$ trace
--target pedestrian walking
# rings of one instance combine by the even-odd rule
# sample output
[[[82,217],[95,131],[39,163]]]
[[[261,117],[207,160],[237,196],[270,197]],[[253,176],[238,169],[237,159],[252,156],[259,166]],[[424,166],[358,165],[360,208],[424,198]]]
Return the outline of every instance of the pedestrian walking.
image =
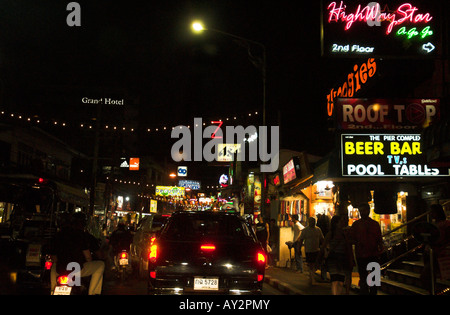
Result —
[[[364,295],[368,294],[373,295],[377,295],[377,287],[373,286],[369,287],[367,281],[368,272],[367,269],[367,265],[372,262],[376,262],[379,263],[381,254],[383,251],[383,244],[381,230],[379,223],[369,217],[370,209],[369,204],[365,203],[358,207],[361,218],[353,223],[350,229],[350,235],[352,243],[355,245],[355,253],[359,276],[360,278],[360,293]]]
[[[317,222],[316,224],[321,230],[323,235],[326,236],[330,228],[330,217],[326,214],[318,214],[317,218]],[[323,255],[318,254],[321,256],[318,260],[318,267],[320,268],[321,272],[321,281],[326,281],[327,277],[327,270],[325,262],[325,259],[323,259]]]
[[[330,229],[326,236],[322,250],[326,251],[329,254],[325,254],[328,271],[330,273],[331,289],[333,295],[339,295],[343,294],[344,284],[347,277],[351,276],[352,263],[351,254],[349,251],[350,246],[351,246],[344,229],[348,224],[348,220],[346,216],[335,215],[331,220]]]
[[[308,266],[310,278],[309,285],[315,285],[316,283],[314,278],[314,274],[317,268],[317,263],[318,255],[320,251],[320,247],[324,240],[324,237],[320,228],[316,226],[316,221],[314,217],[309,217],[307,227],[302,230],[299,239],[299,247],[301,248],[304,243],[305,249],[306,262]]]
[[[299,219],[298,214],[294,214],[293,216],[292,214],[293,230],[294,233],[293,238],[293,242],[294,254],[296,265],[297,272],[303,273],[303,261],[301,247],[299,241],[299,237],[300,239],[301,232],[304,228],[304,226],[300,223],[298,219]]]
[[[436,241],[431,244],[426,246],[423,255],[424,268],[423,268],[420,279],[421,279],[423,287],[428,290],[431,294],[433,293],[432,278],[434,283],[439,275],[443,280],[447,280],[444,273],[440,270],[439,260],[444,260],[450,251],[450,220],[448,220],[441,204],[434,204],[430,206],[430,217],[432,224],[434,224],[439,232],[439,236]],[[433,268],[431,267],[430,254],[430,249],[432,249],[433,257]]]
[[[271,253],[269,255],[270,259],[269,262],[269,266],[275,266],[277,257],[278,257],[278,253],[279,249],[278,250],[279,236],[279,228],[277,224],[275,219],[270,219],[269,228],[269,245],[271,249]]]

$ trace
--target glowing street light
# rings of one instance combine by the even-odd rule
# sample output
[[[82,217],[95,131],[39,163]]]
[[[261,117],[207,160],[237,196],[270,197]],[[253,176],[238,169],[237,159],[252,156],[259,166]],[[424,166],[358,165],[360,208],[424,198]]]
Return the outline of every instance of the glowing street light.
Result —
[[[263,121],[262,125],[265,126],[266,124],[266,70],[267,66],[266,61],[266,49],[265,45],[259,42],[255,41],[239,36],[220,30],[212,28],[206,28],[202,22],[196,19],[191,25],[192,31],[196,33],[200,33],[206,30],[212,32],[221,34],[239,41],[244,42],[248,45],[248,54],[252,62],[261,72],[263,84],[263,106],[262,111]],[[258,46],[262,51],[262,58],[258,60],[251,52],[250,45]]]
[[[199,21],[194,21],[191,26],[193,31],[197,33],[200,33],[205,30],[212,32],[219,33],[223,35],[239,41],[245,43],[246,43],[248,55],[251,61],[256,68],[261,71],[262,83],[263,87],[262,108],[262,125],[266,127],[266,70],[267,66],[266,59],[266,49],[265,45],[259,42],[255,41],[232,34],[224,31],[211,28],[205,28],[203,24]],[[262,51],[262,58],[256,58],[252,53],[251,46],[255,46],[259,47]],[[266,203],[262,201],[261,211],[265,212]],[[266,194],[266,187],[263,187],[262,195],[264,201]],[[256,140],[257,136],[256,134],[246,141],[252,141]],[[264,181],[265,183],[268,175],[264,172]]]
[[[205,28],[202,22],[198,21],[194,21],[191,26],[192,30],[197,33],[199,33],[206,29]]]

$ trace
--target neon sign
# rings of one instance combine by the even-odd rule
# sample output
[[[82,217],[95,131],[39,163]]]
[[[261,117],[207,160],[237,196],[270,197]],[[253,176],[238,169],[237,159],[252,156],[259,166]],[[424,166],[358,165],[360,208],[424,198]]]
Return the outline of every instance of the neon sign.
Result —
[[[408,30],[407,29],[406,27],[401,27],[396,33],[396,35],[401,36],[405,36],[409,39],[410,39],[418,35],[420,35],[420,38],[424,39],[425,37],[430,36],[434,33],[430,30],[430,26],[426,26],[428,27],[423,28],[420,32],[414,27]]]
[[[423,163],[422,141],[421,134],[341,134],[341,152],[342,176],[354,176],[363,177],[367,176],[384,177],[388,176],[409,177],[438,176],[450,176],[450,169],[445,167],[431,167]]]
[[[322,53],[330,56],[337,55],[348,57],[358,56],[364,54],[376,57],[404,56],[417,56],[430,57],[436,54],[436,49],[429,48],[438,46],[435,42],[441,38],[441,27],[438,19],[443,8],[441,3],[432,1],[420,2],[416,0],[406,1],[378,1],[344,0],[340,1],[322,0],[322,38]]]
[[[401,99],[397,98],[393,99],[343,98],[338,98],[335,102],[335,119],[337,128],[351,130],[371,130],[375,129],[394,130],[419,130],[428,126],[432,121],[436,121],[440,119],[440,99]]]
[[[433,18],[430,13],[419,13],[418,8],[409,3],[402,4],[392,13],[382,12],[379,4],[370,5],[370,4],[362,8],[359,4],[354,13],[346,13],[346,6],[342,0],[339,5],[335,2],[330,3],[327,8],[329,11],[328,23],[335,22],[345,22],[345,30],[349,30],[355,22],[362,22],[372,24],[372,26],[385,21],[390,21],[386,31],[387,35],[391,33],[394,27],[402,24],[406,22],[415,23],[429,23]]]
[[[367,47],[356,45],[351,45],[351,50],[349,44],[345,45],[343,45],[333,44],[332,48],[332,52],[342,52],[346,53],[349,52],[366,53],[370,53],[374,52],[375,47]]]
[[[348,74],[347,81],[342,84],[337,90],[332,89],[327,96],[327,108],[328,116],[332,116],[334,108],[334,100],[338,97],[352,97],[369,79],[375,75],[377,67],[376,62],[374,58],[369,58],[366,63],[364,63],[359,66],[356,63],[353,68],[353,72]]]

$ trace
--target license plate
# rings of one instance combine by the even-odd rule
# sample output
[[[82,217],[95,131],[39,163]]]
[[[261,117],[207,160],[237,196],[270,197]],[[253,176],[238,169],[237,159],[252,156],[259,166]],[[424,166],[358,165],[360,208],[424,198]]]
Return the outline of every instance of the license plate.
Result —
[[[194,290],[218,290],[219,288],[219,279],[217,278],[203,278],[198,277],[194,278]]]
[[[120,266],[124,265],[128,265],[128,259],[120,259],[119,261],[119,265],[122,265]]]
[[[57,286],[54,291],[53,295],[70,295],[72,288],[73,287],[67,286]]]

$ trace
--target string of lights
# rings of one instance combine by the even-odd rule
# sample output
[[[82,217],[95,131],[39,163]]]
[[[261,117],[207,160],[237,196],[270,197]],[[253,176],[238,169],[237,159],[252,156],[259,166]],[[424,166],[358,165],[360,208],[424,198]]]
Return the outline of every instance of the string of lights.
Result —
[[[95,124],[92,122],[69,123],[65,121],[53,119],[46,119],[42,118],[37,115],[27,115],[19,113],[9,112],[3,109],[0,113],[2,117],[7,117],[25,122],[32,123],[36,125],[58,126],[63,128],[66,127],[76,127],[82,130],[95,130]],[[138,128],[129,126],[122,126],[106,123],[101,126],[102,130],[114,132],[118,131],[127,132],[135,132],[140,130],[149,133],[157,133],[172,130],[181,125],[175,126],[171,126],[170,124],[154,126],[147,126]],[[225,118],[209,118],[205,121],[220,121],[225,123],[230,122],[234,122],[243,120],[246,121],[250,117],[259,115],[258,111],[247,112],[247,113]],[[184,124],[189,128],[192,126],[189,124]],[[206,126],[207,122],[203,122],[203,126]]]
[[[109,180],[115,183],[131,185],[146,187],[150,188],[153,187],[159,186],[160,185],[150,184],[141,184],[141,182],[133,180],[128,180],[117,178],[112,178],[108,176],[107,175],[106,180]],[[207,184],[206,189],[210,189],[219,188],[221,187],[218,185],[208,185]]]

